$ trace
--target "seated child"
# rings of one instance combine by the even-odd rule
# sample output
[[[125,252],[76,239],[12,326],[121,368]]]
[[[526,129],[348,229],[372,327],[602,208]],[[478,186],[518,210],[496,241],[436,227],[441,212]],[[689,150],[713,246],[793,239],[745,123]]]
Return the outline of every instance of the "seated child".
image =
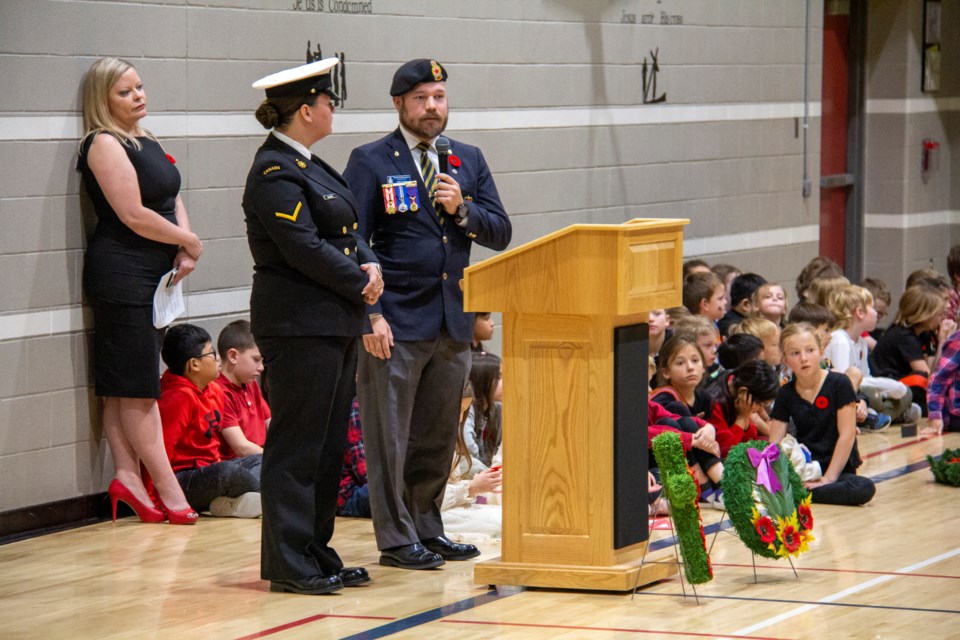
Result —
[[[850,378],[855,390],[859,390],[869,402],[874,415],[868,415],[866,403],[861,399],[857,404],[856,415],[858,425],[866,429],[878,431],[885,429],[892,420],[904,414],[911,404],[911,394],[906,385],[894,379],[872,376],[868,362],[868,347],[863,335],[876,327],[877,313],[873,305],[872,295],[865,288],[851,285],[835,292],[830,301],[832,314],[837,318],[836,328],[832,333],[825,352],[835,372],[847,374]]]
[[[466,431],[466,418],[475,396],[472,384],[469,380],[464,387],[461,408],[461,423],[457,433],[456,447],[452,466],[441,504],[441,515],[446,535],[456,542],[481,542],[500,539],[502,529],[502,512],[499,504],[488,504],[478,499],[484,494],[500,492],[502,484],[502,470],[498,465],[475,472],[471,456],[463,436]]]
[[[365,451],[362,436],[362,428],[358,399],[355,397],[352,404],[347,431],[347,448],[344,454],[340,485],[338,494],[337,515],[348,517],[371,517],[371,512],[365,460]]]
[[[759,286],[751,298],[751,305],[754,310],[754,314],[768,319],[781,328],[785,325],[785,319],[787,315],[787,300],[785,290],[777,283],[766,283]]]
[[[218,337],[217,348],[221,358],[221,372],[217,381],[224,393],[224,407],[220,433],[220,459],[225,460],[262,453],[271,414],[268,406],[262,395],[257,379],[263,370],[262,357],[250,330],[250,323],[246,320],[237,320],[225,326]]]
[[[483,341],[492,339],[494,332],[494,325],[491,312],[477,312],[475,315],[472,344],[470,349],[475,352],[485,351]]]
[[[715,323],[723,317],[725,312],[725,292],[723,283],[710,271],[694,273],[684,278],[682,296],[683,306],[689,310],[691,314],[706,316],[711,322]]]
[[[700,349],[703,360],[705,384],[711,381],[721,374],[720,367],[716,357],[719,339],[719,335],[715,324],[706,317],[698,315],[693,315],[679,321],[674,328],[674,336],[682,334],[692,337]]]
[[[209,510],[212,516],[254,518],[261,515],[259,472],[262,458],[260,454],[224,461],[220,459],[218,433],[221,427],[224,402],[222,389],[215,381],[219,373],[218,355],[206,330],[194,325],[182,324],[167,329],[160,354],[168,369],[161,377],[161,397],[158,403],[162,422],[165,448],[175,474],[191,507],[197,511]]]
[[[765,406],[775,399],[780,388],[779,379],[773,367],[762,360],[748,360],[732,371],[725,374],[714,388],[712,412],[708,419],[717,428],[717,439],[721,449],[721,456],[725,457],[732,447],[742,442],[759,439],[765,439],[769,433],[769,427]]]
[[[719,263],[712,266],[711,270],[725,286],[725,308],[729,310],[732,309],[731,298],[731,285],[735,278],[742,274],[737,267],[729,264]]]
[[[877,312],[877,321],[878,327],[864,337],[871,353],[885,329],[879,326],[884,320],[888,314],[892,300],[892,294],[884,281],[876,278],[867,277],[861,282],[861,286],[868,290],[874,298],[874,306]]]
[[[702,273],[711,272],[710,266],[704,261],[700,259],[691,259],[684,262],[682,266],[682,276],[684,279],[688,276],[695,273]]]
[[[788,323],[793,324],[805,322],[814,327],[822,344],[829,343],[833,326],[836,320],[832,312],[826,307],[811,302],[803,301],[793,307],[788,314]],[[823,364],[824,368],[831,368],[826,356]]]
[[[847,278],[842,276],[816,278],[812,281],[808,289],[807,300],[816,304],[829,308],[829,301],[830,297],[834,292],[851,284]]]
[[[502,394],[501,359],[494,354],[485,352],[474,352],[469,377],[475,396],[466,414],[463,426],[463,438],[472,462],[471,475],[491,466],[493,457],[499,449],[502,439],[502,410],[501,406]]]
[[[933,363],[939,360],[939,350],[929,355],[924,350],[924,341],[920,337],[931,332],[940,345],[955,328],[955,322],[943,319],[946,302],[940,292],[922,285],[907,288],[901,298],[897,316],[893,325],[886,331],[869,357],[870,370],[877,376],[898,380],[910,388],[913,398],[913,404],[908,412],[907,418],[912,421],[919,419],[926,410],[926,392],[928,380]]]
[[[753,312],[751,300],[754,293],[760,286],[767,282],[763,277],[754,273],[748,273],[737,276],[731,283],[729,300],[730,304],[726,313],[718,322],[718,327],[721,336],[725,338],[730,335],[730,328],[734,325],[738,324]]]
[[[704,367],[702,353],[694,337],[688,334],[683,333],[671,337],[665,344],[662,350],[657,373],[657,388],[650,392],[650,400],[659,404],[671,413],[683,416],[692,416],[706,420],[712,409],[712,401],[708,393],[699,387],[704,375]]]
[[[822,278],[831,278],[844,275],[843,271],[838,264],[831,259],[823,256],[817,256],[809,261],[797,276],[796,283],[796,289],[798,296],[798,302],[807,301],[816,302],[810,296],[808,291],[813,281]]]
[[[782,384],[786,382],[790,373],[783,368],[780,348],[780,328],[773,322],[765,318],[755,316],[746,319],[738,325],[731,328],[731,333],[745,333],[759,338],[765,346],[760,359],[768,363],[776,370]]]
[[[723,370],[732,371],[747,361],[760,359],[764,349],[764,343],[755,336],[744,333],[732,335],[717,348],[717,358]]]
[[[960,431],[960,361],[960,331],[954,333],[943,343],[941,356],[936,369],[930,378],[927,395],[929,418],[928,426],[923,430],[922,435],[938,435],[945,431]]]
[[[823,473],[822,479],[804,483],[812,493],[813,502],[843,505],[860,505],[870,501],[876,492],[875,484],[868,478],[855,475],[861,461],[856,442],[855,409],[856,395],[849,379],[844,375],[820,368],[821,348],[816,332],[812,326],[801,323],[788,325],[781,335],[781,345],[785,363],[793,372],[793,378],[780,389],[773,407],[770,440],[779,444],[786,435],[787,423],[792,419],[797,429],[797,441],[808,448],[814,461],[818,462]]]
[[[649,312],[648,317],[648,354],[656,359],[661,348],[668,337],[669,337],[667,328],[668,322],[668,318],[665,309],[654,309]]]

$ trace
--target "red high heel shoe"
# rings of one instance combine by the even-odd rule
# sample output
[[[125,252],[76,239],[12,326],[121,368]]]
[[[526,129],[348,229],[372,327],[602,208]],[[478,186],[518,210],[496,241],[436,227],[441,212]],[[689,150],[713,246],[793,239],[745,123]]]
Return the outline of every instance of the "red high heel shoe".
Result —
[[[181,525],[189,525],[196,524],[199,518],[199,514],[189,506],[187,508],[177,511],[171,510],[164,506],[161,499],[161,507],[166,514],[166,519],[170,524]]]
[[[117,506],[118,502],[123,502],[135,511],[140,520],[145,523],[158,523],[163,522],[166,518],[165,513],[152,505],[148,505],[138,500],[134,494],[124,485],[119,480],[114,479],[109,486],[108,491],[112,506],[112,516],[113,522],[116,522],[117,516]]]

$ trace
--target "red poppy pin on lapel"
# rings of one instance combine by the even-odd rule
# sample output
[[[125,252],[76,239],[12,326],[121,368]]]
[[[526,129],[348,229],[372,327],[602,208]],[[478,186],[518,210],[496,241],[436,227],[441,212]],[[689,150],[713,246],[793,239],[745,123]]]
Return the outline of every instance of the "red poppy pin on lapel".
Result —
[[[176,160],[175,159],[172,155],[168,154],[166,154],[166,159],[172,164],[176,164]]]
[[[822,396],[818,396],[815,401],[815,406],[819,409],[823,410],[827,408],[829,403],[827,398]]]
[[[461,161],[458,156],[451,154],[448,157],[448,162],[450,166],[457,167],[461,166]]]

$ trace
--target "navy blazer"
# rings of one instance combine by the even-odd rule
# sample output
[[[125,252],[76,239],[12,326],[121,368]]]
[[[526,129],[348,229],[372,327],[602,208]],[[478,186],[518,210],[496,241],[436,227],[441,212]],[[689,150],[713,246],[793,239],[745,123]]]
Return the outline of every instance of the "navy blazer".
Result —
[[[343,178],[332,168],[314,155],[309,161],[287,144],[270,135],[259,149],[247,178],[242,204],[245,215],[248,241],[254,262],[254,274],[250,305],[252,333],[266,336],[361,336],[366,306],[361,295],[369,279],[358,265],[377,261],[366,241],[359,235],[356,203]]]
[[[512,232],[511,222],[503,207],[493,178],[481,152],[477,147],[451,140],[452,154],[461,160],[459,166],[450,166],[449,173],[459,184],[469,212],[465,227],[458,226],[451,215],[436,215],[416,164],[399,128],[380,140],[354,149],[343,175],[357,199],[361,237],[368,240],[383,269],[385,290],[378,303],[367,308],[370,313],[382,313],[390,325],[395,339],[410,341],[436,339],[444,327],[455,342],[471,342],[473,335],[473,315],[463,311],[463,271],[469,265],[471,244],[475,242],[495,250],[503,250],[509,243]],[[387,213],[383,192],[389,176],[406,176],[417,181],[420,207],[417,211]],[[365,329],[371,331],[368,320]]]

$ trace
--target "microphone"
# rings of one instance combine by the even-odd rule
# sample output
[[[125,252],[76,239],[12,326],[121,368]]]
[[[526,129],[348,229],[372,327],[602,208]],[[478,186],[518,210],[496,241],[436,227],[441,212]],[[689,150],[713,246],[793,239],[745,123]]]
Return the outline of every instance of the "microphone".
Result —
[[[437,151],[439,164],[439,173],[448,174],[448,156],[450,155],[451,145],[449,140],[443,136],[439,136],[435,142],[435,147]]]

